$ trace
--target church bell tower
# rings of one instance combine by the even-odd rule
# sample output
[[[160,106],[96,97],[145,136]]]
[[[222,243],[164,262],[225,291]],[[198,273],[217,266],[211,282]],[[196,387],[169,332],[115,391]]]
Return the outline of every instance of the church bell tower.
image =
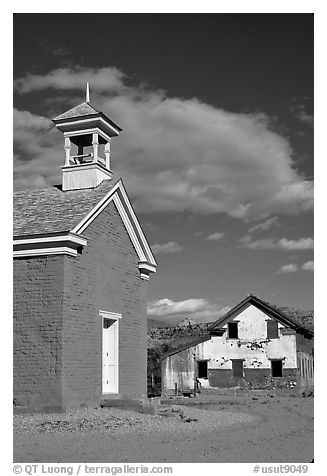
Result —
[[[111,165],[111,141],[112,137],[118,136],[122,129],[112,121],[104,114],[96,109],[90,104],[89,86],[87,82],[86,93],[86,101],[54,118],[53,121],[57,128],[64,134],[65,146],[65,162],[62,168],[63,175],[62,190],[64,191],[82,189],[95,188],[105,180],[110,180],[112,176]]]

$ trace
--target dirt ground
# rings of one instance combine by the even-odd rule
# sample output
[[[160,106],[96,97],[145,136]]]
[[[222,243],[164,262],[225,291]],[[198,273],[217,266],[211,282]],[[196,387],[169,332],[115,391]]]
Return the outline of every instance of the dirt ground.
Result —
[[[14,416],[14,462],[46,462],[71,463],[75,462],[104,463],[136,462],[157,463],[167,462],[176,463],[208,462],[227,463],[245,462],[250,463],[304,463],[311,462],[313,455],[313,398],[264,396],[200,396],[195,399],[186,399],[173,406],[177,416],[169,417],[154,415],[145,415],[131,411],[109,408],[94,410],[82,410],[63,415]],[[182,410],[183,418],[177,412]]]

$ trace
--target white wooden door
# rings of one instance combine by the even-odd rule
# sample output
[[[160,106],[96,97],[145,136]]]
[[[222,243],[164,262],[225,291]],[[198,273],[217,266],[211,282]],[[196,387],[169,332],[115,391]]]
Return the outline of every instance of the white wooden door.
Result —
[[[102,393],[118,393],[118,320],[103,318],[103,329],[102,347],[103,357],[102,362],[103,366],[102,375]]]

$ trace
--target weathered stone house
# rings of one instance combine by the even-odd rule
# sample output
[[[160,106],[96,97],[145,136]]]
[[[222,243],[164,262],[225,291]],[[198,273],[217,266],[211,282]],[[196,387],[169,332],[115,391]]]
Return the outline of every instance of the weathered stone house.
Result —
[[[18,191],[14,198],[14,405],[21,411],[45,411],[83,406],[98,406],[103,398],[134,398],[146,396],[146,356],[147,352],[146,295],[149,274],[156,271],[156,263],[121,179],[113,177],[110,165],[110,145],[112,137],[117,136],[121,129],[101,112],[97,110],[87,101],[52,120],[64,135],[66,160],[62,168],[63,178],[62,186],[55,186],[43,189]],[[103,146],[104,158],[100,155]]]
[[[228,387],[267,388],[280,387],[306,389],[313,387],[313,332],[287,316],[274,307],[254,296],[250,295],[209,327],[209,335],[164,355],[162,361],[162,393],[170,393],[179,390],[193,389],[196,378],[203,388],[216,387],[224,388]]]

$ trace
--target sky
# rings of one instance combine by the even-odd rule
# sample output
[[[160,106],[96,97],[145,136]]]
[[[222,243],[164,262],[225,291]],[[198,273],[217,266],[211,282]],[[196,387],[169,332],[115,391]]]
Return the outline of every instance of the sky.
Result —
[[[116,176],[121,176],[158,263],[158,272],[151,276],[148,293],[148,316],[174,322],[189,317],[196,321],[214,321],[252,292],[274,304],[310,310],[313,306],[313,14],[102,14],[17,14],[14,18],[14,189],[37,188],[61,183],[61,166],[64,161],[63,137],[51,122],[52,118],[85,100],[85,82],[90,82],[91,102],[124,130],[112,142],[112,168]]]

